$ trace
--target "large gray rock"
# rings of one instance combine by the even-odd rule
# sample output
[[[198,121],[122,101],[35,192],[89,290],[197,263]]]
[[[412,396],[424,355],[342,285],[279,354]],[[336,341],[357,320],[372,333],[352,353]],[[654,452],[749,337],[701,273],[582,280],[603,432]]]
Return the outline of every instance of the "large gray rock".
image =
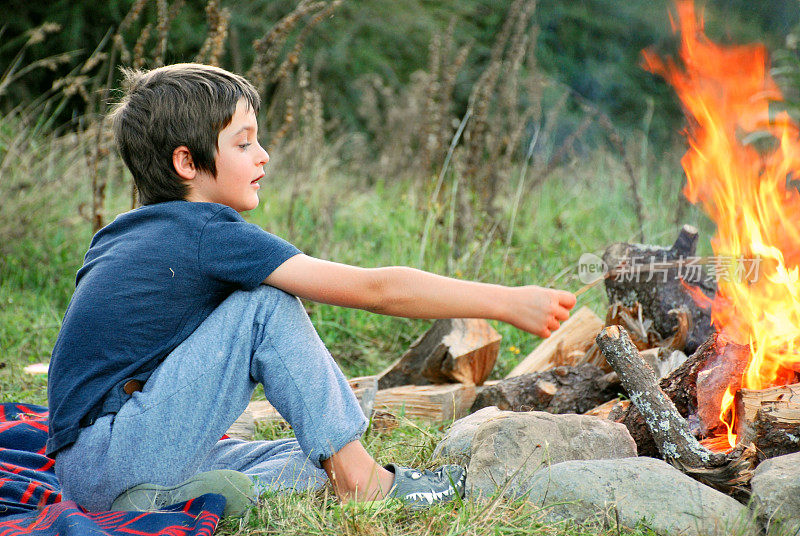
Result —
[[[494,494],[497,489],[504,486],[508,495],[517,495],[527,488],[527,482],[536,471],[549,464],[570,460],[604,459],[636,456],[636,445],[625,426],[598,417],[572,414],[562,414],[556,415],[544,412],[517,412],[503,411],[479,424],[473,440],[467,475],[467,489],[470,494],[486,497]]]
[[[800,453],[794,453],[765,460],[757,468],[751,481],[753,505],[767,528],[788,534],[800,533]]]
[[[443,438],[437,445],[433,453],[434,457],[445,457],[454,463],[469,465],[470,454],[474,436],[481,424],[500,415],[512,412],[502,411],[494,406],[490,406],[455,421],[451,426]]]
[[[748,509],[730,497],[692,479],[661,460],[643,457],[614,460],[568,461],[552,465],[537,472],[529,482],[528,500],[543,507],[547,521],[573,520],[579,523],[615,522],[618,517],[620,525],[631,527],[642,521],[659,534],[688,536],[699,535],[747,534],[752,532],[751,514]]]

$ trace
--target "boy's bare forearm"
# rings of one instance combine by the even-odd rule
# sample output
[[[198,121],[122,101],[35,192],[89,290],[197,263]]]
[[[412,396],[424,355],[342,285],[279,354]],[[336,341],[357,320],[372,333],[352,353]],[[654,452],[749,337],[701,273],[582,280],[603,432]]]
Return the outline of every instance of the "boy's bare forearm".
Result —
[[[391,267],[367,269],[316,259],[300,254],[287,260],[270,274],[263,282],[302,298],[333,305],[363,309],[382,314],[414,318],[485,318],[503,321],[534,334],[546,337],[569,317],[569,311],[575,304],[575,297],[571,293],[532,285],[512,287],[453,279],[406,267]]]
[[[454,279],[407,267],[386,267],[373,269],[378,280],[379,296],[370,310],[377,313],[394,316],[414,318],[484,318],[505,321],[507,316],[505,309],[509,288],[499,285]]]

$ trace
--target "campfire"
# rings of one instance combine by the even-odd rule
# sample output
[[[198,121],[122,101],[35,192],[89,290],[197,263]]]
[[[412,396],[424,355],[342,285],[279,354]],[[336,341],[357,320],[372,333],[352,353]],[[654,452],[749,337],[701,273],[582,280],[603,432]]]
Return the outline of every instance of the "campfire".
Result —
[[[686,331],[687,350],[695,353],[659,385],[625,330],[612,325],[603,330],[596,341],[610,364],[615,368],[638,410],[635,417],[626,416],[626,424],[645,423],[664,459],[719,488],[730,490],[746,482],[753,467],[762,459],[800,450],[800,267],[800,228],[795,223],[800,210],[800,191],[793,186],[800,175],[800,127],[785,113],[772,110],[783,96],[769,73],[766,49],[761,45],[724,47],[714,44],[703,34],[703,25],[690,1],[681,1],[673,25],[681,36],[679,60],[663,59],[646,50],[643,60],[647,69],[664,77],[676,90],[689,121],[685,134],[690,147],[681,162],[688,178],[684,193],[692,203],[698,203],[717,226],[711,244],[715,256],[703,259],[693,256],[698,233],[687,226],[671,250],[622,243],[608,250],[604,259],[615,278],[605,281],[610,298],[630,307],[634,302],[649,315],[657,332],[666,337],[669,328]],[[626,269],[648,281],[627,281],[617,275]],[[714,271],[714,284],[697,275],[705,276]],[[652,272],[663,273],[663,281]]]
[[[708,40],[690,2],[678,4],[681,35],[681,66],[646,52],[644,58],[648,69],[665,77],[677,91],[689,119],[687,134],[690,147],[682,161],[687,176],[686,195],[692,203],[700,203],[718,229],[711,242],[715,255],[748,260],[753,265],[758,262],[759,275],[745,280],[738,276],[720,278],[717,292],[711,303],[712,324],[721,335],[719,353],[725,352],[727,341],[749,347],[741,376],[731,383],[722,396],[719,420],[725,425],[729,448],[735,446],[737,436],[735,395],[738,388],[758,390],[795,381],[795,370],[800,369],[800,280],[797,273],[800,256],[800,228],[792,225],[800,211],[800,192],[786,187],[800,170],[800,129],[785,112],[770,116],[770,103],[782,100],[781,92],[769,74],[766,52],[762,45],[721,48]]]

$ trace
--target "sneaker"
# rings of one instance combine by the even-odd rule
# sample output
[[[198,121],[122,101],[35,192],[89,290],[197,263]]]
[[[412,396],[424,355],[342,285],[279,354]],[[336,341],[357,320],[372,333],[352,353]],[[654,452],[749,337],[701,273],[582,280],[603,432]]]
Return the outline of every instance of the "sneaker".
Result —
[[[150,511],[159,510],[170,505],[187,501],[208,493],[216,493],[224,496],[226,501],[223,517],[233,516],[242,517],[250,507],[256,504],[256,496],[253,482],[250,477],[241,472],[230,470],[215,470],[196,474],[184,482],[174,486],[164,486],[153,484],[141,484],[126,491],[116,498],[111,507],[111,511]]]
[[[395,474],[394,483],[386,498],[396,498],[412,508],[421,508],[428,507],[434,504],[452,501],[457,495],[463,499],[465,489],[466,471],[464,467],[456,465],[445,465],[433,471],[427,470],[421,471],[393,464],[389,464],[384,467]]]

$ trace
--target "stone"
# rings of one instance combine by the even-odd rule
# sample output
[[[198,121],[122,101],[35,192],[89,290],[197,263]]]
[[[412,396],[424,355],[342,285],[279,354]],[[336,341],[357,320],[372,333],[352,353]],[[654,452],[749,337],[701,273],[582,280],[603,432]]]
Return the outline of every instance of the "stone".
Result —
[[[614,460],[574,460],[554,464],[537,472],[528,482],[528,500],[543,508],[544,519],[549,522],[572,520],[581,524],[603,524],[619,522],[622,526],[632,528],[642,522],[658,534],[687,536],[698,535],[748,534],[753,531],[752,515],[747,508],[732,498],[694,480],[661,460],[645,457]]]
[[[549,464],[570,460],[622,458],[636,456],[636,445],[624,425],[593,416],[570,414],[552,414],[544,412],[518,412],[502,411],[485,420],[478,425],[472,440],[466,485],[469,494],[486,497],[494,494],[498,487],[505,487],[509,494],[514,495],[527,486],[527,482],[536,471]]]
[[[492,405],[456,421],[452,424],[443,438],[437,445],[433,453],[434,457],[446,458],[453,463],[468,465],[473,438],[480,425],[490,419],[509,412],[505,412]]]
[[[754,509],[768,529],[777,530],[781,533],[790,534],[800,533],[800,452],[767,459],[757,467],[751,482],[753,505]]]

